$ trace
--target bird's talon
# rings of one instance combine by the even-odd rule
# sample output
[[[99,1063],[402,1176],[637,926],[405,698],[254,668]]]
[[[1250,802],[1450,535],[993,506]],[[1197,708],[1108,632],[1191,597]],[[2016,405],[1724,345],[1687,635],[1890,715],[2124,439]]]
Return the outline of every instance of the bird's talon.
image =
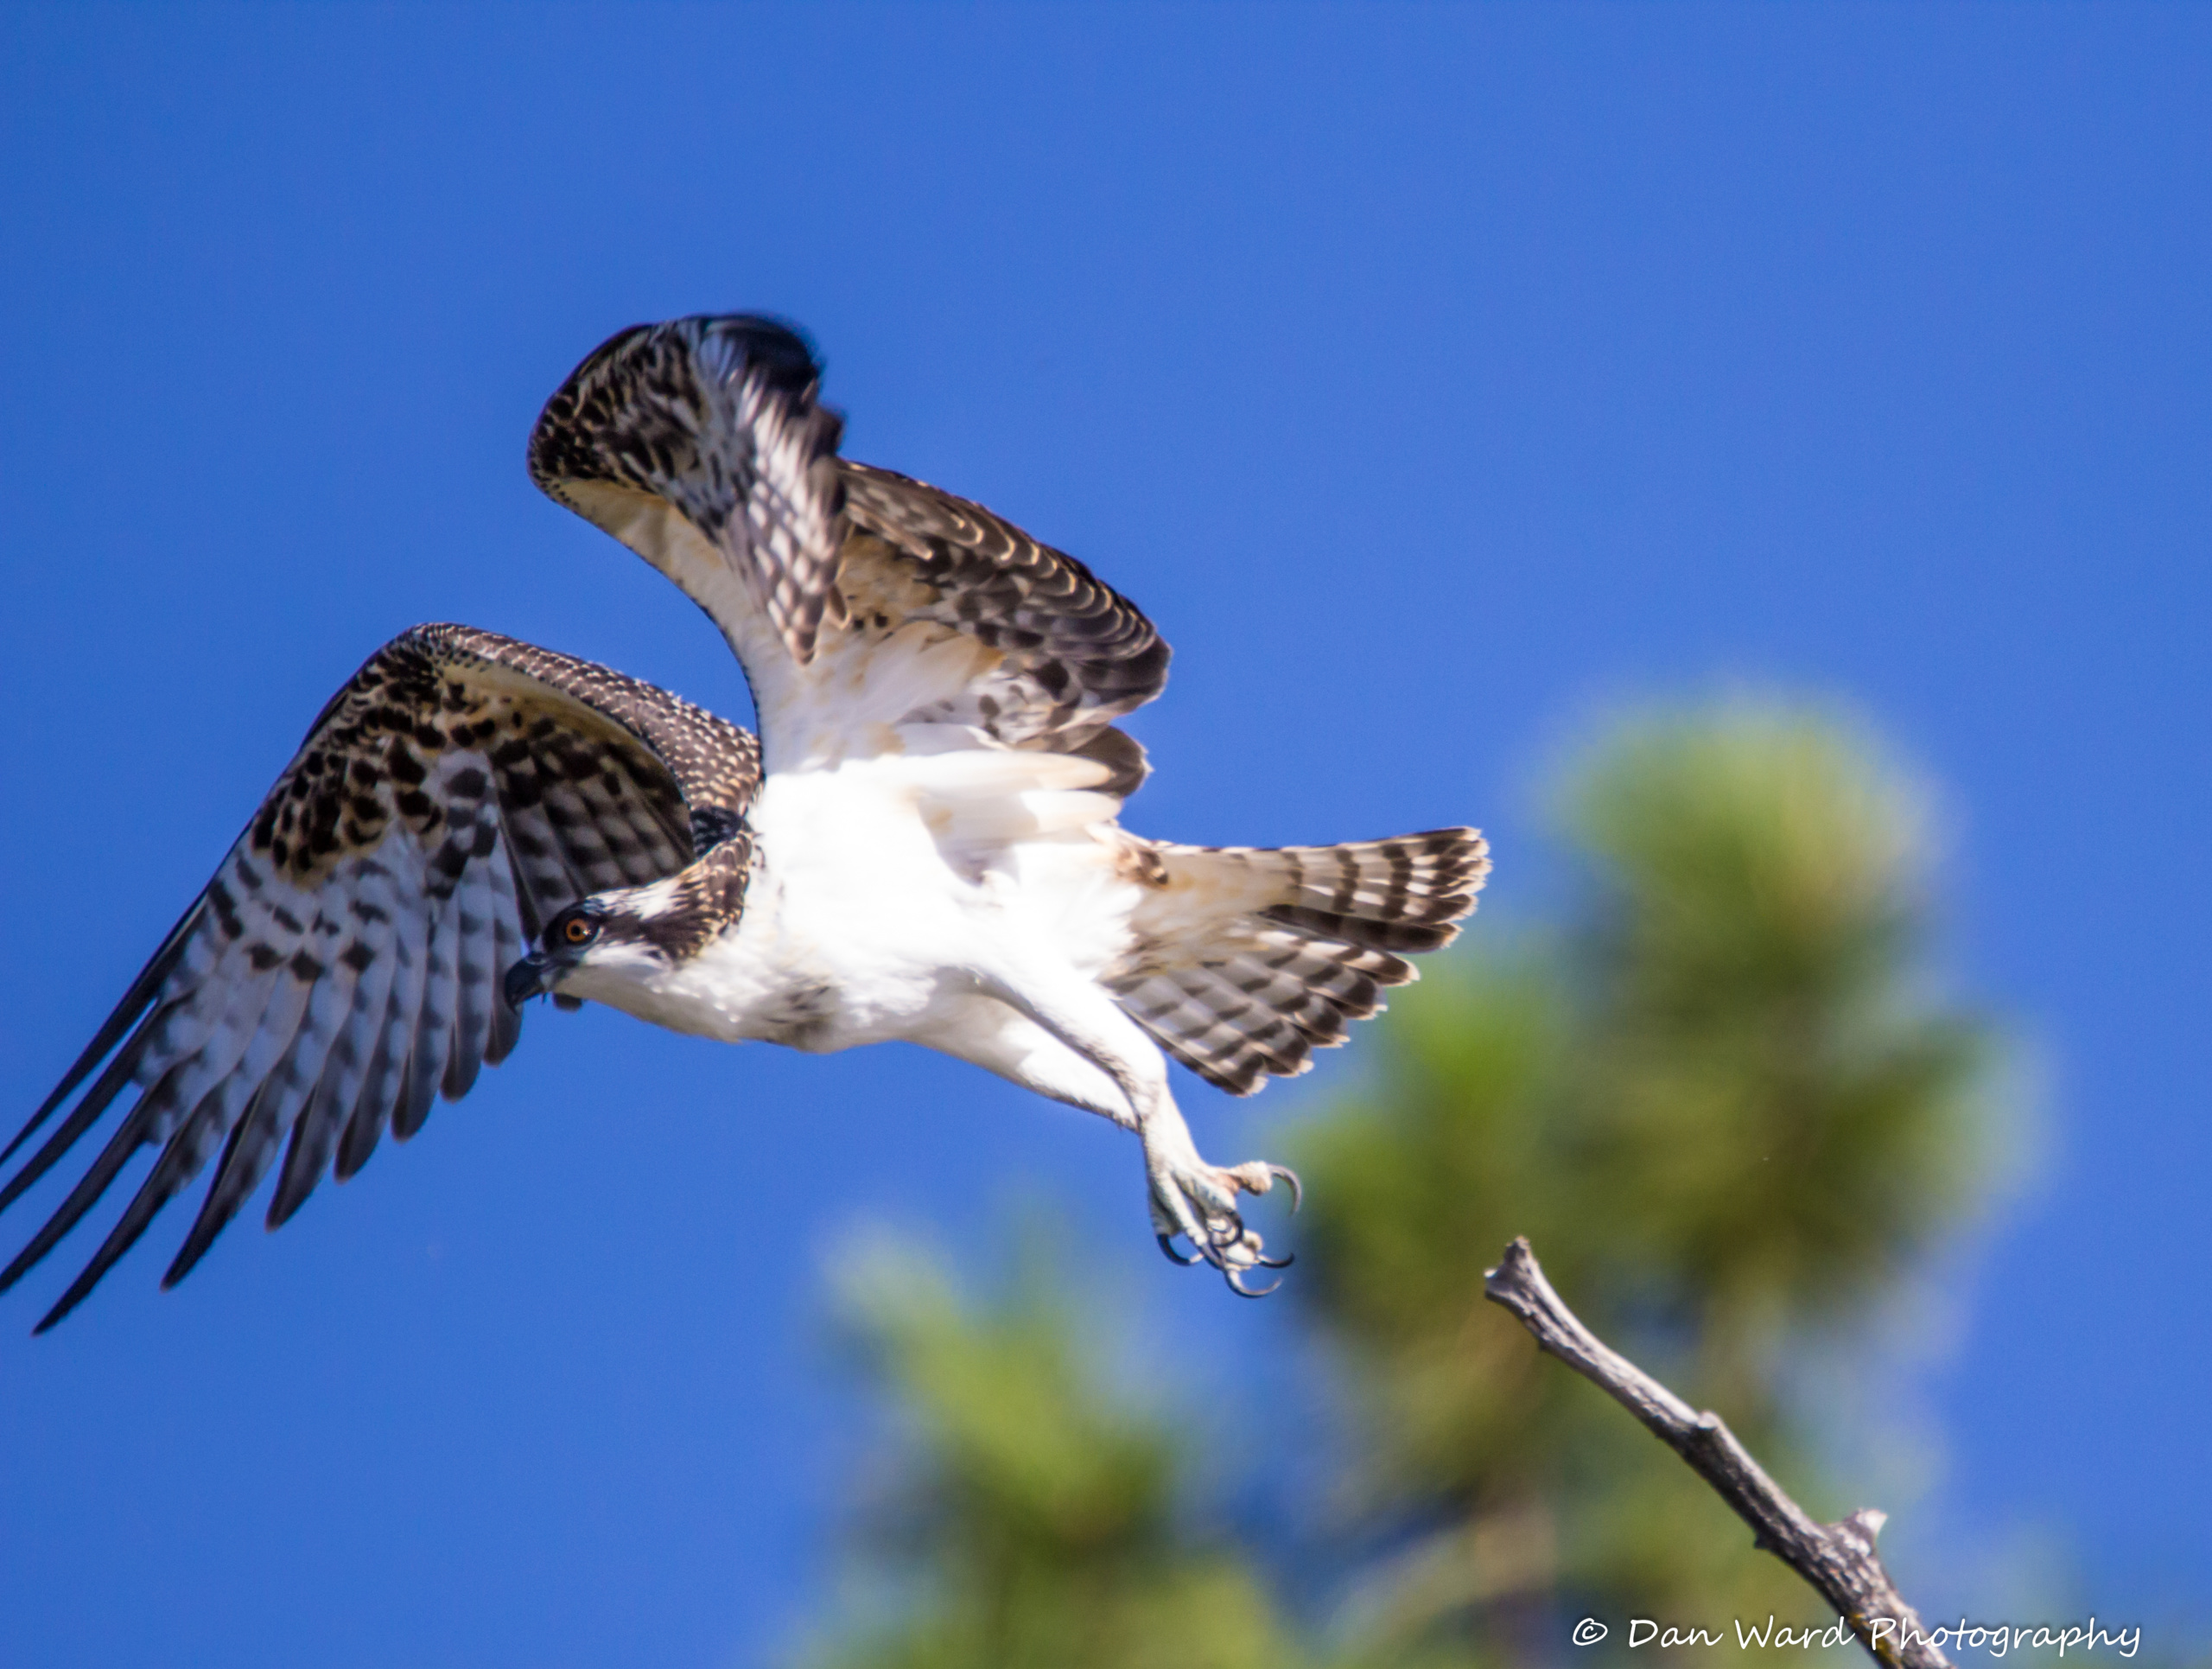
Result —
[[[1230,1289],[1240,1296],[1248,1298],[1262,1298],[1274,1292],[1281,1284],[1281,1277],[1263,1288],[1255,1290],[1248,1288],[1242,1284],[1247,1269],[1224,1269],[1224,1277]]]
[[[1275,1289],[1244,1284],[1254,1271],[1287,1269],[1293,1260],[1289,1256],[1268,1257],[1261,1234],[1249,1228],[1236,1207],[1238,1193],[1258,1194],[1268,1192],[1279,1179],[1290,1187],[1294,1211],[1300,1201],[1300,1180],[1286,1167],[1257,1161],[1234,1167],[1216,1168],[1198,1163],[1165,1163],[1153,1173],[1153,1226],[1164,1255],[1180,1266],[1203,1262],[1220,1271],[1240,1296],[1258,1297]],[[1190,1246],[1188,1256],[1176,1248],[1179,1239]]]
[[[1178,1252],[1173,1245],[1172,1234],[1166,1233],[1156,1233],[1156,1240],[1163,1254],[1173,1263],[1179,1266],[1188,1267],[1205,1260],[1202,1255],[1195,1252],[1188,1257]]]

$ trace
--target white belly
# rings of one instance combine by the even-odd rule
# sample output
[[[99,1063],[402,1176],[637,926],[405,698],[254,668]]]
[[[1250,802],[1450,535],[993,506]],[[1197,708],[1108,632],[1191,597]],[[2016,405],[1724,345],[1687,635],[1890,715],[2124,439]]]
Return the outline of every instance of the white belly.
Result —
[[[938,1047],[1005,967],[1049,962],[1091,981],[1127,949],[1138,889],[1118,872],[1116,831],[1096,819],[1100,797],[1059,788],[1048,776],[1073,762],[1039,755],[887,756],[768,779],[751,815],[757,853],[741,920],[697,956],[641,982],[580,973],[563,987],[672,1029],[729,1041],[766,1040],[817,1053],[898,1039]],[[988,772],[1004,778],[1010,758],[1015,769],[1048,777],[1043,785],[1007,794],[1004,781],[988,781],[989,818],[976,817],[972,788]]]

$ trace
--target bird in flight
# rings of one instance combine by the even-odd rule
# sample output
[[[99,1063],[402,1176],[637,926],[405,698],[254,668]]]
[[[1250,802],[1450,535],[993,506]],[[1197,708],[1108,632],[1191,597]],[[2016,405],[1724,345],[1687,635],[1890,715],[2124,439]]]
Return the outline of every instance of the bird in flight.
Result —
[[[1131,834],[1116,819],[1149,770],[1142,749],[1113,723],[1160,692],[1170,653],[1146,616],[1077,562],[967,500],[838,455],[841,418],[819,401],[819,366],[804,340],[772,319],[702,315],[622,331],[587,358],[546,404],[528,446],[534,481],[658,567],[708,613],[735,652],[753,695],[760,736],[609,668],[465,626],[423,625],[387,643],[334,695],[220,867],[0,1163],[67,1112],[0,1187],[4,1211],[128,1096],[128,1109],[59,1207],[0,1273],[7,1290],[80,1222],[142,1148],[156,1157],[97,1251],[37,1326],[64,1317],[212,1160],[213,1178],[163,1285],[183,1277],[275,1166],[269,1226],[288,1220],[327,1172],[350,1178],[388,1131],[403,1142],[516,1046],[527,998],[601,1002],[677,1031],[823,1052],[898,1039],[932,1048],[1131,1130],[1141,1142],[1153,1227],[1171,1258],[1213,1265],[1241,1293],[1270,1258],[1238,1201],[1296,1178],[1266,1162],[1217,1166],[1201,1157],[1170,1090],[1168,1056],[1234,1094],[1300,1071],[1415,971],[1404,957],[1448,943],[1490,867],[1480,834],[1461,827],[1347,844],[1268,850],[1180,845]]]

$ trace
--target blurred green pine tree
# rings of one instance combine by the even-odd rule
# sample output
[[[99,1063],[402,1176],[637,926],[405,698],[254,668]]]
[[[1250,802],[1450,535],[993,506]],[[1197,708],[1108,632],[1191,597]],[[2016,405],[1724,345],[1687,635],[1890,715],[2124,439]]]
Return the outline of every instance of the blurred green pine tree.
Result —
[[[1071,1314],[1037,1236],[1014,1258],[1015,1286],[995,1306],[969,1305],[925,1250],[886,1239],[849,1258],[842,1286],[871,1375],[896,1405],[906,1430],[903,1465],[865,1518],[860,1550],[875,1591],[858,1594],[850,1619],[806,1658],[819,1669],[1296,1669],[1302,1660],[1250,1562],[1224,1536],[1196,1529],[1185,1509],[1187,1446],[1171,1419],[1143,1408],[1078,1341],[1095,1334]]]
[[[1513,943],[1478,929],[1361,1040],[1361,1086],[1304,1124],[1292,1144],[1311,1200],[1293,1293],[1338,1361],[1357,1414],[1354,1544],[1392,1551],[1357,1563],[1325,1654],[1272,1603],[1254,1554],[1191,1526],[1176,1487],[1186,1446],[1170,1419],[1136,1409],[1074,1342],[1090,1337],[1036,1272],[997,1309],[974,1309],[911,1248],[879,1253],[849,1286],[874,1378],[906,1418],[906,1470],[861,1526],[880,1603],[812,1653],[819,1669],[1286,1669],[1320,1661],[1408,1669],[1556,1659],[1570,1612],[1696,1621],[1818,1616],[1818,1602],[1688,1471],[1592,1386],[1537,1354],[1516,1323],[1481,1299],[1481,1271],[1515,1233],[1529,1234],[1556,1286],[1592,1326],[1696,1403],[1716,1407],[1811,1511],[1845,1510],[1821,1485],[1799,1347],[1842,1337],[1984,1199],[1993,1169],[1989,1029],[1940,998],[1927,979],[1929,838],[1918,796],[1866,740],[1825,717],[1735,704],[1649,718],[1618,728],[1567,772],[1558,804],[1583,874],[1566,922]]]
[[[1865,738],[1821,716],[1738,704],[1638,720],[1600,742],[1568,772],[1558,804],[1581,868],[1575,908],[1560,931],[1512,946],[1484,934],[1395,1005],[1360,1089],[1307,1125],[1293,1146],[1313,1202],[1298,1295],[1332,1343],[1364,1418],[1354,1499],[1370,1525],[1398,1526],[1400,1551],[1368,1573],[1353,1614],[1376,1658],[1447,1641],[1475,1659],[1522,1657],[1561,1637],[1563,1608],[1621,1620],[1819,1619],[1819,1603],[1685,1468],[1591,1386],[1538,1356],[1516,1322],[1481,1300],[1479,1271],[1514,1234],[1529,1235],[1560,1293],[1598,1332],[1697,1405],[1714,1407],[1809,1509],[1832,1515],[1859,1503],[1829,1495],[1790,1369],[1809,1341],[1848,1334],[1914,1263],[1983,1204],[1993,1169],[1989,1028],[1937,997],[1928,978],[1929,838],[1919,795]]]

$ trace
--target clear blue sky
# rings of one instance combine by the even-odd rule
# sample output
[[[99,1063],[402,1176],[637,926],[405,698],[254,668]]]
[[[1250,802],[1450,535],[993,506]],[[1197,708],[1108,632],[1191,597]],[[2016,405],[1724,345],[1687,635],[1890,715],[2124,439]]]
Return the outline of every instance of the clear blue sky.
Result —
[[[715,308],[774,309],[816,333],[854,453],[976,495],[1088,559],[1148,610],[1179,650],[1173,689],[1137,725],[1160,769],[1129,822],[1192,841],[1326,840],[1475,819],[1495,838],[1499,914],[1537,908],[1534,782],[1577,719],[1606,700],[1746,678],[1834,695],[1866,712],[1948,791],[1949,974],[2034,1039],[2050,1113],[2042,1172],[1949,1287],[1948,1346],[1926,1380],[1949,1462],[1914,1513],[1967,1551],[2038,1526],[2069,1541],[2089,1580],[2063,1602],[2109,1619],[2212,1604],[2207,1105],[2212,411],[2212,10],[2083,7],[1254,7],[0,10],[0,458],[8,653],[0,663],[0,839],[12,951],[0,965],[0,1087],[27,1111],[201,882],[327,693],[378,642],[419,619],[456,618],[599,658],[741,713],[741,685],[711,629],[645,566],[532,492],[521,449],[538,404],[586,349],[628,322]],[[674,1040],[607,1015],[544,1013],[517,1059],[271,1239],[243,1220],[176,1293],[154,1290],[180,1218],[54,1336],[24,1336],[69,1270],[60,1259],[0,1308],[0,1654],[10,1666],[729,1666],[779,1640],[813,1595],[857,1441],[821,1318],[820,1258],[843,1224],[887,1212],[980,1245],[1014,1192],[1059,1201],[1101,1268],[1158,1317],[1171,1384],[1276,1394],[1287,1320],[1159,1264],[1145,1232],[1135,1146],[1103,1126],[910,1051],[815,1060]],[[1273,1092],[1233,1138],[1224,1102],[1190,1088],[1201,1138],[1258,1151],[1299,1092]]]

